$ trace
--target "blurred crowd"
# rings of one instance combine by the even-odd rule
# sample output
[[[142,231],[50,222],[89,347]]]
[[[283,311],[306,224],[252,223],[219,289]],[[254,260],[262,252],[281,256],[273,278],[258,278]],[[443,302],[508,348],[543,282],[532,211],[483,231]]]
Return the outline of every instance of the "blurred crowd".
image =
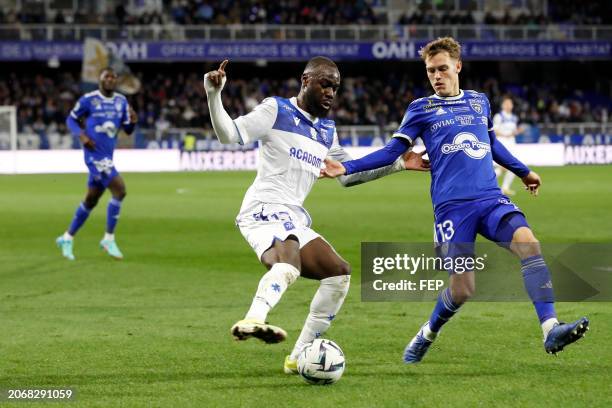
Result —
[[[593,122],[607,121],[610,98],[559,83],[527,83],[519,85],[503,83],[495,79],[480,81],[467,78],[462,84],[464,89],[472,89],[484,92],[489,96],[494,111],[498,111],[502,96],[511,95],[515,102],[515,111],[524,123]],[[130,103],[138,113],[140,128],[155,131],[158,135],[173,127],[209,129],[211,125],[200,73],[191,72],[172,75],[154,74],[139,78],[146,86],[137,94],[129,97]],[[408,77],[391,74],[384,78],[359,76],[343,78],[331,115],[338,125],[362,125],[397,126],[410,102],[416,98],[432,94],[426,82],[415,82]],[[0,105],[16,105],[18,109],[18,132],[37,132],[44,128],[62,134],[68,133],[64,124],[67,115],[82,92],[79,88],[78,74],[64,72],[51,76],[36,75],[24,76],[14,73],[0,78]],[[248,112],[267,96],[275,95],[289,97],[297,95],[301,86],[297,79],[242,79],[233,78],[227,84],[223,93],[224,104],[232,117]]]
[[[17,10],[6,7],[0,9],[0,24],[43,24],[47,23],[64,24],[115,24],[119,25],[150,24],[292,24],[340,25],[345,24],[418,24],[422,25],[437,24],[506,24],[541,25],[553,23],[588,24],[610,24],[612,20],[612,7],[610,1],[592,1],[558,0],[545,2],[546,12],[529,10],[525,8],[507,7],[473,9],[463,7],[458,10],[444,10],[439,4],[437,9],[432,8],[430,2],[422,1],[409,5],[410,11],[380,7],[377,0],[282,0],[274,1],[252,0],[142,0],[130,2],[122,1],[99,2],[91,0],[80,0],[80,6],[74,12],[46,10],[42,2],[31,2]]]

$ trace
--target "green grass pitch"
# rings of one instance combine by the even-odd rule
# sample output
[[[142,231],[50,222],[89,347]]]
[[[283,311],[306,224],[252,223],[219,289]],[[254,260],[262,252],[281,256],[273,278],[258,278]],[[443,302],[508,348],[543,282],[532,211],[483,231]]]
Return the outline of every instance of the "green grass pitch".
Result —
[[[353,286],[343,309],[325,337],[335,340],[347,355],[347,370],[339,383],[328,387],[309,386],[298,378],[282,374],[282,362],[299,333],[317,284],[303,279],[290,288],[268,319],[289,331],[287,343],[266,346],[253,340],[239,343],[232,340],[228,328],[246,312],[263,269],[233,223],[243,195],[255,175],[250,172],[217,173],[124,174],[128,189],[116,238],[127,259],[114,262],[97,248],[104,228],[108,195],[104,197],[75,241],[75,263],[62,259],[53,239],[64,231],[85,191],[86,175],[0,176],[0,388],[76,387],[77,399],[66,406],[131,407],[219,406],[284,407],[532,406],[610,406],[612,367],[612,303],[558,303],[560,317],[570,320],[587,314],[593,323],[588,336],[556,357],[545,354],[535,313],[529,303],[470,303],[449,323],[422,365],[405,367],[401,361],[403,348],[429,314],[432,303],[362,303],[359,298],[360,241],[400,241],[425,242],[431,239],[432,215],[427,174],[406,173],[345,190],[332,180],[319,181],[305,204],[314,219],[314,225],[353,266]],[[612,167],[537,168],[545,182],[539,198],[520,191],[515,201],[523,209],[541,242],[612,242]],[[521,279],[517,264],[516,279]]]

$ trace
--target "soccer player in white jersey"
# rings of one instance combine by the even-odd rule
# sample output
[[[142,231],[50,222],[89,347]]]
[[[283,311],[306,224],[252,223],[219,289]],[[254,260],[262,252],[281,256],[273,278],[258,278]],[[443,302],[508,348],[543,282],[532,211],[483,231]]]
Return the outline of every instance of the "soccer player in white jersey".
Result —
[[[511,153],[516,153],[514,148],[516,144],[515,137],[519,133],[518,122],[518,117],[512,113],[513,109],[513,100],[509,97],[504,97],[501,105],[502,111],[494,115],[493,120],[494,131],[499,139]],[[510,188],[515,177],[515,174],[502,166],[496,165],[495,172],[498,177],[503,175],[502,188],[503,193],[510,196],[515,195],[515,191]]]
[[[339,145],[334,121],[326,119],[340,84],[340,74],[335,63],[326,57],[315,57],[308,62],[302,75],[300,95],[289,99],[274,97],[267,98],[250,113],[232,120],[223,107],[220,93],[226,81],[225,67],[229,61],[223,61],[218,69],[205,74],[204,81],[212,123],[216,134],[221,143],[250,143],[260,140],[258,173],[255,180],[245,195],[236,223],[244,237],[268,271],[261,279],[251,305],[243,320],[238,321],[231,329],[231,333],[238,341],[254,337],[271,344],[286,340],[286,331],[266,323],[267,314],[279,301],[286,290],[299,276],[320,281],[320,286],[311,303],[308,317],[291,354],[286,357],[284,367],[286,373],[297,373],[297,357],[303,347],[325,333],[341,307],[349,289],[351,267],[337,253],[327,241],[310,228],[311,218],[301,205],[319,176],[324,159],[328,156],[340,161],[351,160]],[[420,154],[408,153],[386,167],[341,178],[341,183],[346,186],[362,183],[403,169],[426,170],[428,166]]]

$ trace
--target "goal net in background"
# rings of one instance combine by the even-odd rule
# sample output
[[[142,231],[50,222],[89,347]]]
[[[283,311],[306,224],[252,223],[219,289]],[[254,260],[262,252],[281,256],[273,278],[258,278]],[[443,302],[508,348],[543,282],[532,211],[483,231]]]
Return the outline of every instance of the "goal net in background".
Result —
[[[0,150],[17,150],[17,114],[15,106],[0,106]]]

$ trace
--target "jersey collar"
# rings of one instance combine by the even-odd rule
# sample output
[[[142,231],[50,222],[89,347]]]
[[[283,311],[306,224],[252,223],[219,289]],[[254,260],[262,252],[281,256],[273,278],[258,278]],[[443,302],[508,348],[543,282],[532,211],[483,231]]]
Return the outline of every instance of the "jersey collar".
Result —
[[[296,97],[293,97],[289,99],[289,100],[292,105],[307,119],[314,124],[318,122],[318,118],[303,110],[298,106]]]
[[[114,99],[116,94],[117,93],[113,92],[112,96],[108,97],[104,96],[100,91],[101,90],[96,90],[96,95],[104,100],[110,101]]]
[[[439,96],[435,94],[431,97],[438,99],[443,100],[457,100],[463,98],[464,94],[463,90],[460,89],[460,93],[459,94],[455,96],[445,97]]]

